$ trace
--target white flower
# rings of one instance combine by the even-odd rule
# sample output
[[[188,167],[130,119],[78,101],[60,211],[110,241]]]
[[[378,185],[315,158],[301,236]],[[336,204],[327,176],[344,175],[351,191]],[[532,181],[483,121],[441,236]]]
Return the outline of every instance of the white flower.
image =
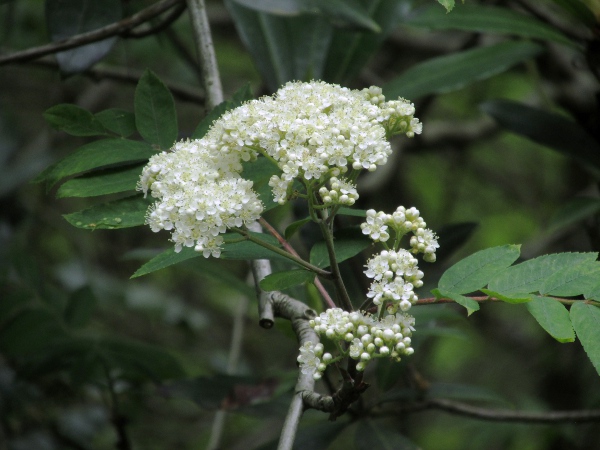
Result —
[[[300,349],[300,353],[296,360],[300,363],[301,372],[305,374],[314,375],[319,372],[319,365],[322,363],[319,357],[322,353],[322,345],[313,343],[309,341],[304,344]],[[321,349],[321,351],[319,354],[319,349]],[[321,347],[317,346],[321,345]]]

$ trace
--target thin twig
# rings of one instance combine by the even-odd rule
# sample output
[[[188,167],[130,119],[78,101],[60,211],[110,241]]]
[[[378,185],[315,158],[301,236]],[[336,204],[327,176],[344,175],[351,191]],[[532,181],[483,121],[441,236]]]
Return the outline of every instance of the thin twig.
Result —
[[[122,37],[127,38],[132,38],[137,39],[146,37],[160,32],[167,29],[171,24],[179,18],[186,9],[186,5],[182,1],[182,3],[171,11],[157,24],[149,26],[142,30],[129,30],[121,34]]]
[[[439,398],[433,398],[410,404],[399,407],[392,410],[373,413],[376,416],[403,415],[410,413],[423,411],[433,409],[437,409],[451,413],[470,417],[475,419],[482,420],[504,422],[511,422],[530,423],[535,424],[571,422],[578,424],[588,422],[596,422],[600,421],[600,409],[586,410],[560,411],[534,412],[520,411],[504,409],[494,409],[479,407],[452,400]]]
[[[290,253],[298,257],[300,256],[296,251],[284,237],[273,227],[263,218],[260,218],[259,221],[261,225],[279,241],[283,248],[287,250]],[[335,308],[336,306],[329,294],[320,280],[317,278],[313,281],[316,287],[320,293],[328,308]]]
[[[215,53],[204,0],[186,0],[194,33],[195,43],[203,73],[203,81],[204,87],[207,97],[207,106],[209,110],[223,102],[223,92]]]
[[[89,32],[83,33],[55,42],[2,56],[0,56],[0,65],[9,63],[27,61],[51,54],[81,46],[121,34],[135,27],[156,17],[184,0],[162,0],[148,7],[129,17],[95,30]]]

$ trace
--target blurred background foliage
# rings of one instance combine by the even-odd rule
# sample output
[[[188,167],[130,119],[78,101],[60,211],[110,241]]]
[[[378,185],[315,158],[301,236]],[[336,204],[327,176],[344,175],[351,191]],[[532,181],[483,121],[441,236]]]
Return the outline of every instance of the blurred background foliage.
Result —
[[[81,198],[55,198],[57,189],[30,182],[42,170],[91,139],[53,130],[42,114],[57,103],[72,103],[96,113],[110,107],[132,111],[135,84],[148,67],[171,88],[176,101],[180,138],[189,137],[206,113],[189,18],[179,3],[180,14],[160,26],[172,11],[149,23],[157,28],[147,34],[130,32],[87,49],[82,59],[52,56],[0,65],[0,447],[13,449],[208,448],[216,410],[227,411],[221,449],[269,448],[277,436],[296,375],[297,342],[286,322],[269,331],[258,328],[253,289],[246,284],[248,269],[244,262],[196,259],[130,281],[138,266],[167,246],[166,237],[144,228],[90,231],[74,228],[60,216],[95,203]],[[414,101],[425,132],[413,140],[397,141],[391,163],[360,181],[360,207],[391,211],[398,205],[416,206],[443,241],[437,265],[429,266],[426,277],[430,289],[447,266],[474,251],[494,245],[521,243],[524,258],[559,251],[600,251],[598,179],[599,143],[598,75],[600,67],[597,2],[574,0],[465,1],[448,14],[433,0],[331,1],[317,11],[303,9],[309,2],[228,0],[207,2],[226,99],[248,83],[255,96],[270,94],[287,80],[319,78],[353,88],[380,85],[388,97],[404,95]],[[599,408],[600,381],[580,345],[554,342],[519,305],[488,304],[469,319],[455,304],[416,307],[415,354],[407,364],[381,364],[367,376],[374,384],[351,413],[330,424],[323,413],[309,411],[304,417],[297,448],[397,448],[452,449],[588,449],[597,445],[597,425],[565,423],[556,426],[487,422],[439,411],[403,412],[403,405],[430,395],[486,406],[540,411]],[[102,26],[154,4],[150,0],[108,0],[78,29],[68,14],[77,1],[0,0],[0,57]],[[267,218],[282,228],[303,214],[292,206],[273,210]],[[232,329],[244,324],[241,353],[231,355]],[[398,414],[390,418],[377,416],[380,401],[397,403]],[[345,274],[359,280],[362,260],[344,264]],[[290,292],[320,309],[310,288]],[[312,236],[306,231],[293,242],[301,248],[310,248]],[[365,288],[358,280],[352,288],[358,306]]]

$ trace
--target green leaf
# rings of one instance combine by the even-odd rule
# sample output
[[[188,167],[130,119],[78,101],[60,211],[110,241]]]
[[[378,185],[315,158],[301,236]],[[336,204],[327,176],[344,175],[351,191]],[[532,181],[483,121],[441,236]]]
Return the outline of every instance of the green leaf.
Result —
[[[580,0],[551,0],[558,5],[566,12],[575,19],[587,26],[591,28],[595,26],[597,22],[593,12]]]
[[[426,392],[426,396],[429,398],[444,398],[457,400],[490,404],[507,405],[508,401],[503,398],[495,392],[487,388],[481,386],[453,383],[437,383],[435,382],[431,384]]]
[[[545,280],[555,273],[563,271],[572,266],[576,265],[589,261],[594,261],[598,258],[598,253],[558,253],[543,256],[512,266],[501,272],[489,283],[489,289],[510,296],[514,294],[525,294],[539,292],[544,284]]]
[[[232,0],[236,3],[250,9],[276,15],[290,16],[305,13],[310,11],[310,6],[308,1],[304,0]]]
[[[500,300],[510,304],[517,304],[530,302],[532,297],[529,295],[508,295],[487,289],[483,288],[485,289],[481,289],[482,292],[491,297],[494,297]]]
[[[57,198],[74,197],[91,197],[135,190],[142,171],[142,166],[134,166],[128,168],[108,169],[93,172],[93,173],[69,180],[60,186],[56,194]]]
[[[337,212],[336,214],[348,216],[362,217],[366,217],[366,210],[356,209],[357,208],[344,207],[340,207]]]
[[[309,217],[302,219],[294,222],[287,227],[286,228],[284,234],[286,240],[289,240],[301,227],[307,223],[311,222],[313,220]]]
[[[325,2],[318,0],[312,3],[335,24],[341,26],[354,28],[358,30],[369,31],[379,34],[382,30],[378,23],[371,18],[368,12],[358,0],[329,0]]]
[[[58,104],[46,110],[43,115],[46,121],[54,128],[65,132],[74,136],[89,136],[108,135],[107,129],[103,125],[91,112],[72,104]]]
[[[584,220],[599,213],[600,211],[600,199],[592,197],[575,197],[560,207],[550,220],[549,230],[554,231]]]
[[[552,41],[576,47],[576,44],[555,28],[544,23],[534,18],[503,7],[476,5],[464,5],[452,14],[444,14],[438,7],[432,6],[425,9],[407,22],[408,25],[427,28],[435,30],[458,30],[494,34],[508,34],[528,38]]]
[[[575,336],[567,308],[562,304],[556,300],[551,298],[535,296],[526,306],[528,310],[544,330],[550,334],[553,338],[562,343],[571,342],[575,341]]]
[[[288,81],[297,80],[309,80],[315,78],[321,78],[325,61],[326,52],[332,31],[332,27],[324,18],[306,15],[295,17],[283,17],[256,11],[242,6],[231,0],[226,0],[226,5],[235,23],[239,36],[251,54],[258,69],[271,91],[277,90],[280,86]]]
[[[137,129],[142,137],[149,143],[156,145],[163,150],[169,149],[177,139],[178,133],[177,117],[174,100],[169,90],[161,80],[151,71],[147,69],[140,79],[135,91],[134,103],[135,111],[135,121]]]
[[[274,259],[292,262],[289,259],[248,240],[239,241],[240,235],[233,233],[228,233],[224,235],[225,241],[221,255],[221,259],[245,260],[260,259]],[[279,247],[279,242],[272,236],[261,233],[256,233],[250,232],[256,237],[272,245]]]
[[[397,427],[393,426],[389,419],[369,419],[367,418],[359,421],[354,438],[357,450],[417,450],[420,448],[398,431]]]
[[[600,169],[600,144],[579,125],[563,116],[544,111],[507,100],[495,100],[484,103],[480,106],[482,110],[493,117],[503,127],[513,132],[524,136],[537,143],[562,153],[581,162],[584,166],[590,163],[596,169]]]
[[[202,253],[196,251],[191,247],[183,247],[179,253],[175,252],[174,247],[169,248],[141,266],[130,278],[136,278],[156,271],[187,260],[192,258],[196,258],[202,256]]]
[[[446,10],[447,14],[448,13],[453,10],[453,9],[455,5],[455,0],[438,0],[438,3],[443,6]]]
[[[64,314],[65,321],[71,328],[80,328],[88,324],[95,309],[97,301],[94,294],[89,286],[84,286],[71,294],[65,309]]]
[[[64,215],[63,216],[69,223],[78,228],[93,230],[98,229],[117,229],[144,225],[147,210],[153,200],[149,198],[144,199],[141,195],[133,196],[107,203],[96,205],[84,210]]]
[[[464,296],[458,293],[444,290],[440,289],[435,289],[431,291],[436,298],[448,298],[454,301],[467,309],[468,316],[480,309],[478,302],[470,298]]]
[[[100,338],[97,343],[103,359],[111,366],[121,369],[127,377],[139,378],[145,380],[149,378],[157,382],[169,379],[180,378],[185,377],[185,372],[179,361],[172,355],[168,352],[158,347],[138,342],[123,339],[107,338]]]
[[[122,109],[112,108],[113,109],[108,109],[95,114],[95,118],[107,129],[123,137],[128,137],[137,131],[135,123],[135,117],[133,113]]]
[[[122,9],[120,0],[46,0],[45,4],[46,22],[52,41],[57,42],[72,36],[97,29],[116,22],[122,19]],[[56,53],[57,60],[62,71],[68,73],[82,72],[104,57],[111,50],[118,37],[110,37],[103,40]]]
[[[371,239],[363,235],[359,227],[351,227],[339,231],[334,237],[334,246],[337,263],[342,262],[356,255],[371,245],[372,243]],[[321,268],[326,268],[330,265],[327,247],[324,241],[313,244],[310,253],[310,263]]]
[[[490,248],[475,253],[460,261],[448,269],[441,277],[438,285],[440,290],[453,292],[461,294],[473,292],[478,290],[485,286],[496,274],[510,266],[520,256],[520,246],[516,245],[506,245],[502,246]]]
[[[87,144],[79,148],[73,153],[42,172],[34,181],[39,182],[46,180],[50,186],[54,185],[58,181],[63,178],[107,166],[148,160],[155,152],[148,144],[141,142],[123,139],[102,139]]]
[[[242,165],[243,166],[242,175],[245,179],[253,181],[253,189],[258,195],[264,206],[263,213],[280,205],[273,200],[273,195],[271,187],[268,184],[272,175],[279,174],[280,170],[277,166],[268,159],[264,157],[258,157],[254,162],[243,162]]]
[[[571,321],[579,339],[596,370],[600,375],[600,309],[592,305],[582,302],[575,302],[571,307],[570,314]]]
[[[260,287],[266,291],[277,291],[282,290],[309,282],[313,282],[315,278],[315,274],[309,271],[300,269],[279,272],[268,275],[260,283]]]
[[[411,67],[382,88],[386,98],[404,97],[412,100],[430,94],[451,92],[462,88],[476,81],[486,79],[503,72],[517,64],[535,57],[544,51],[543,46],[527,41],[509,41],[493,45],[455,53],[430,59],[424,62]]]
[[[586,292],[597,284],[600,279],[600,262],[586,262],[581,264],[570,266],[553,274],[544,280],[540,289],[540,293],[545,295],[565,297],[571,297],[580,295]]]
[[[592,299],[600,301],[600,281],[593,286],[587,289],[584,293],[584,297],[587,299]]]
[[[192,139],[201,139],[208,132],[214,121],[221,117],[224,113],[241,105],[245,102],[253,99],[253,97],[249,84],[246,84],[234,94],[231,100],[227,100],[214,107],[204,118],[198,125],[192,135]]]

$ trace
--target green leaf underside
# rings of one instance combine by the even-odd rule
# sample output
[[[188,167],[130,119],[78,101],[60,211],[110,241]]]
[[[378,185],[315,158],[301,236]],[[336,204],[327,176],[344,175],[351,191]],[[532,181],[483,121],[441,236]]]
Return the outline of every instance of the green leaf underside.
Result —
[[[309,271],[301,269],[285,271],[271,274],[264,278],[260,283],[261,288],[266,291],[274,291],[283,290],[295,286],[314,281],[315,274]]]
[[[235,242],[231,243],[243,237],[236,233],[227,233],[223,236],[225,241],[221,255],[221,259],[283,259],[289,261],[288,259],[249,241]],[[149,261],[141,266],[130,278],[134,278],[145,275],[170,266],[193,258],[203,257],[203,253],[195,251],[193,247],[183,247],[179,253],[176,253],[173,246],[153,258]],[[278,241],[270,235],[259,233],[252,233],[252,234],[269,243],[278,246]]]
[[[557,211],[551,219],[549,229],[554,231],[584,220],[599,213],[600,211],[600,199],[591,197],[576,197],[569,201]]]
[[[572,266],[587,262],[595,261],[598,257],[598,253],[560,253],[541,256],[524,262],[508,268],[497,275],[488,285],[489,289],[510,296],[540,292],[545,281],[548,278],[556,272],[563,271]]]
[[[276,15],[282,15],[286,16],[297,15],[311,11],[309,3],[305,0],[287,0],[283,1],[279,0],[232,0],[235,2],[247,8]]]
[[[578,337],[582,344],[584,349],[596,370],[600,375],[600,308],[592,305],[581,302],[576,302],[571,306],[570,315],[571,321]]]
[[[353,227],[342,230],[335,234],[334,241],[334,246],[336,257],[338,263],[342,262],[356,255],[371,245],[372,241],[369,237],[362,234],[360,228]],[[326,245],[324,241],[314,244],[310,252],[310,263],[321,268],[327,268],[330,264]]]
[[[143,142],[129,140],[116,138],[117,139],[104,139],[92,142],[81,147],[73,153],[42,172],[34,181],[38,182],[46,180],[50,186],[54,184],[63,178],[100,168],[118,164],[138,162],[147,160],[155,153],[151,146]]]
[[[159,78],[151,71],[147,69],[142,76],[136,88],[134,100],[135,116],[136,127],[140,134],[148,143],[156,145],[163,150],[169,149],[177,139],[178,134],[177,115],[175,109],[175,104],[172,95],[169,90]]]
[[[520,256],[520,246],[516,245],[505,245],[482,250],[460,261],[448,269],[441,277],[439,283],[439,287],[441,290],[464,294],[476,291],[485,286],[496,274],[510,266]]]
[[[135,117],[133,113],[119,108],[111,108],[95,114],[95,118],[107,129],[123,137],[128,137],[137,131],[135,123]]]
[[[455,5],[455,0],[437,0],[439,4],[443,6],[446,10],[447,13],[453,10],[453,9]]]
[[[433,6],[426,8],[406,23],[409,25],[437,30],[456,30],[514,35],[521,37],[552,41],[572,46],[576,44],[554,28],[534,18],[503,7],[476,5],[465,5],[450,14],[446,14],[437,7]]]
[[[52,107],[45,111],[43,115],[46,121],[54,128],[65,132],[74,136],[92,136],[105,135],[109,134],[107,129],[103,125],[92,113],[78,106],[70,104],[60,104]]]
[[[285,229],[284,235],[286,240],[289,240],[301,227],[307,223],[311,222],[313,220],[309,217],[293,222]]]
[[[526,306],[530,313],[544,330],[560,343],[572,342],[575,340],[575,336],[567,308],[562,304],[554,299],[545,297],[535,296]]]
[[[383,87],[383,93],[388,98],[404,97],[413,100],[429,94],[450,92],[460,89],[477,81],[486,79],[503,72],[517,64],[532,58],[543,52],[544,48],[537,44],[526,41],[509,41],[489,46],[481,47],[431,59],[413,66]]]
[[[521,295],[513,296],[507,295],[484,288],[480,290],[487,295],[498,299],[504,302],[512,304],[526,303],[530,301],[532,297],[529,295]]]
[[[84,210],[64,215],[63,217],[70,223],[76,227],[89,230],[102,229],[118,229],[139,226],[144,224],[147,209],[152,202],[150,198],[145,198],[141,195],[133,196],[107,203],[96,205]]]
[[[142,170],[142,166],[135,166],[123,169],[108,169],[92,173],[87,176],[71,179],[61,185],[56,194],[57,198],[74,197],[92,197],[135,190]]]
[[[435,289],[431,291],[435,296],[437,298],[448,298],[454,301],[460,305],[466,308],[469,316],[474,312],[480,309],[478,302],[470,298],[464,296],[458,293],[444,290],[440,289]]]
[[[354,441],[358,450],[418,450],[419,447],[402,434],[395,428],[390,426],[390,421],[385,419],[364,419],[359,421],[354,437]]]
[[[493,100],[481,104],[480,108],[495,119],[500,125],[510,131],[521,135],[539,144],[555,150],[579,161],[584,165],[591,165],[596,169],[600,169],[600,144],[578,124],[563,116],[527,106],[516,102],[505,100]]]
[[[594,287],[600,280],[600,262],[595,261],[593,262],[588,262],[566,268],[550,276],[545,280],[540,289],[541,294],[553,296],[570,297],[581,295],[585,292]]]

